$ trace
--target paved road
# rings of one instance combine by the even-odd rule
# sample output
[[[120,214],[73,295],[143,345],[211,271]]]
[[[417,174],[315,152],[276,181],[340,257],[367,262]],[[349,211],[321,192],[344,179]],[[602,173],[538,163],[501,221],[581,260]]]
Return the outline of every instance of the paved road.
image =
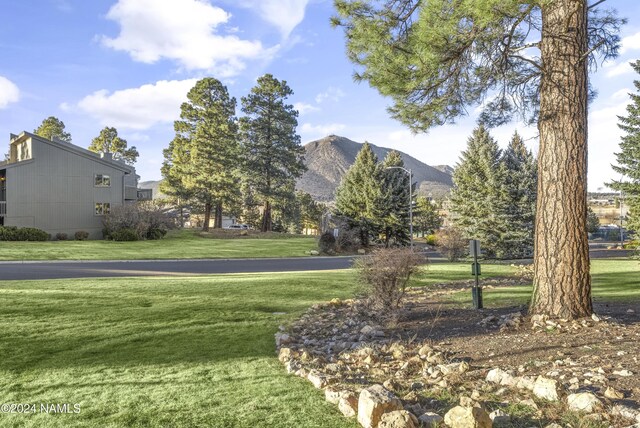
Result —
[[[137,261],[88,261],[76,262],[72,261],[48,262],[0,263],[0,280],[18,280],[105,277],[186,275],[233,273],[303,271],[345,269],[351,266],[353,257],[313,257],[291,258],[253,259],[204,260]]]
[[[257,259],[195,260],[139,261],[87,261],[33,262],[0,262],[0,280],[24,280],[104,277],[149,276],[194,275],[205,274],[268,272],[328,270],[343,269],[351,267],[354,256],[344,257],[312,257]],[[630,252],[623,250],[611,250],[592,248],[590,253],[592,258],[626,257]],[[431,263],[436,263],[444,261],[437,252],[429,252],[428,256]]]

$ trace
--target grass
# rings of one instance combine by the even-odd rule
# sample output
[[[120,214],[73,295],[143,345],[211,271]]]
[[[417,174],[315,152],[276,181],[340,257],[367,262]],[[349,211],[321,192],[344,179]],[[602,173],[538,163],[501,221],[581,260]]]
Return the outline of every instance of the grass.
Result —
[[[0,260],[10,261],[23,260],[109,260],[158,259],[204,259],[227,258],[297,257],[305,256],[307,251],[318,248],[314,237],[308,236],[277,234],[255,234],[245,237],[240,236],[238,231],[224,231],[236,233],[222,233],[202,234],[194,230],[173,230],[163,240],[151,241],[119,242],[101,240],[81,241],[15,242],[0,242]]]
[[[0,414],[0,427],[163,427],[176,426],[253,427],[357,427],[356,423],[341,416],[334,405],[326,404],[322,393],[303,380],[286,373],[275,357],[274,334],[280,326],[296,318],[313,303],[352,296],[357,287],[353,271],[220,275],[195,277],[139,278],[28,281],[5,281],[0,284],[0,393],[3,403],[80,403],[80,414]],[[634,276],[638,270],[638,261],[598,260],[593,263],[594,291],[596,298],[640,299]],[[414,280],[414,285],[426,285],[449,280],[470,278],[468,264],[435,264]],[[511,287],[507,289],[486,290],[485,299],[495,305],[506,301],[505,296],[528,299],[529,287]],[[513,273],[511,266],[487,265],[482,276],[504,276]]]
[[[627,301],[640,301],[640,289],[638,285],[638,277],[640,270],[640,261],[628,259],[597,259],[591,261],[592,287],[593,301],[604,301],[620,302]],[[522,305],[526,304],[531,300],[532,286],[518,286],[483,290],[484,307],[500,307]],[[468,304],[469,300],[468,292],[460,292],[450,296],[452,301]],[[487,266],[482,268],[488,272],[490,268],[499,267],[499,265]]]
[[[163,426],[268,427],[355,427],[355,423],[342,418],[335,406],[325,403],[323,394],[301,379],[287,374],[275,357],[274,334],[280,324],[290,321],[314,303],[336,297],[345,298],[352,295],[354,274],[350,271],[337,272],[224,275],[212,277],[63,280],[3,282],[0,288],[0,393],[3,403],[77,403],[81,405],[81,414],[0,415],[0,426],[7,427],[159,427]]]

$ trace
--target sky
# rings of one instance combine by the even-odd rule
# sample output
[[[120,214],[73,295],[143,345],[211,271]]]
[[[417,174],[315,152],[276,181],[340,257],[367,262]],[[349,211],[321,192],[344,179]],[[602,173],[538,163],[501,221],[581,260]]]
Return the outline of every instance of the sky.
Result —
[[[32,132],[47,116],[56,116],[64,122],[76,145],[87,147],[104,126],[114,126],[130,146],[135,145],[141,154],[135,168],[143,181],[161,179],[162,151],[173,138],[173,121],[179,118],[179,105],[186,100],[186,94],[199,78],[212,76],[221,80],[238,101],[249,93],[258,78],[266,72],[286,81],[294,92],[289,101],[299,110],[298,128],[303,144],[333,134],[403,151],[430,165],[456,165],[475,124],[477,109],[471,106],[467,115],[454,124],[436,128],[425,134],[414,135],[400,123],[390,118],[386,110],[391,102],[366,84],[353,82],[354,65],[346,58],[343,31],[330,27],[329,20],[334,13],[332,0],[8,0],[3,2],[0,16],[0,145],[9,144],[9,133]],[[621,55],[615,60],[603,64],[591,76],[591,83],[600,95],[589,107],[589,162],[588,187],[590,191],[606,190],[604,183],[618,178],[611,169],[621,134],[617,126],[617,115],[624,115],[637,76],[628,63],[640,58],[640,2],[633,0],[610,0],[606,3],[629,21],[622,31]],[[524,136],[530,149],[537,153],[537,129],[517,123],[512,123],[490,131],[503,148],[516,129]]]

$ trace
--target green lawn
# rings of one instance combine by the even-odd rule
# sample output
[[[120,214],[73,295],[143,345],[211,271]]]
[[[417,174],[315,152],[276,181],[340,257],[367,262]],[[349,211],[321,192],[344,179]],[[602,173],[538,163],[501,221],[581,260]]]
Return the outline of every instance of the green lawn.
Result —
[[[351,297],[356,289],[353,271],[343,271],[264,274],[243,274],[195,277],[97,279],[30,281],[5,281],[0,283],[0,393],[3,403],[77,403],[81,405],[81,414],[0,415],[0,427],[186,427],[199,426],[234,427],[356,427],[355,422],[344,419],[334,406],[326,403],[322,393],[303,380],[287,374],[275,357],[274,334],[279,326],[294,319],[315,302]],[[598,298],[640,298],[635,278],[639,266],[637,261],[594,261],[594,289]],[[413,282],[417,285],[426,285],[451,279],[469,279],[467,264],[435,264]],[[529,287],[515,287],[505,290],[487,290],[485,296],[494,305],[501,299],[493,298],[506,290],[510,296],[528,296]],[[485,265],[484,277],[509,275],[513,270],[509,266]]]
[[[0,242],[0,260],[114,260],[153,259],[192,259],[258,257],[292,257],[305,256],[307,251],[316,249],[317,245],[314,237],[306,236],[278,234],[256,235],[245,237],[238,236],[236,230],[235,239],[227,239],[223,233],[214,238],[201,237],[197,231],[191,230],[170,231],[164,239],[155,241],[117,242],[100,240],[84,241],[15,242]]]
[[[594,301],[640,301],[640,287],[638,287],[638,278],[640,278],[640,262],[636,260],[624,259],[596,259],[591,261],[592,283],[593,297]],[[503,287],[495,289],[483,289],[483,299],[485,307],[491,307],[510,306],[522,304],[526,304],[530,301],[532,289],[530,286],[520,286],[516,287]],[[458,302],[470,302],[468,292],[461,292],[451,296],[452,300]],[[489,266],[483,266],[483,273]]]
[[[325,403],[323,394],[305,381],[287,374],[275,357],[274,333],[279,325],[294,318],[314,303],[336,297],[350,297],[353,289],[352,271],[337,272],[227,275],[208,277],[63,280],[4,282],[0,285],[0,395],[3,403],[80,403],[82,412],[77,415],[0,415],[0,426],[64,427],[71,426],[107,427],[192,426],[237,427],[351,427],[356,426],[342,417],[335,406]]]

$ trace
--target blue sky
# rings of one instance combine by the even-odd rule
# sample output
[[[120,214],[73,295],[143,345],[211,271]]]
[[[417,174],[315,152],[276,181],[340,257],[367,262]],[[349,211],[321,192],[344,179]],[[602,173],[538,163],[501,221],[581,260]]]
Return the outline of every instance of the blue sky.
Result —
[[[429,133],[414,136],[399,123],[390,119],[385,110],[389,102],[366,84],[355,84],[352,79],[353,66],[345,57],[343,31],[330,28],[329,19],[333,13],[332,0],[29,0],[3,2],[0,31],[0,133],[7,145],[9,133],[34,130],[45,117],[52,115],[63,120],[75,143],[86,148],[104,126],[115,126],[124,137],[142,153],[136,167],[143,180],[159,179],[162,151],[173,137],[172,122],[179,116],[179,105],[198,78],[212,76],[221,79],[237,99],[247,94],[257,77],[267,72],[286,80],[295,93],[291,100],[300,111],[298,131],[304,143],[333,133],[358,141],[399,149],[431,165],[456,163],[475,124],[474,107],[469,108],[470,117],[459,119],[457,124],[434,129]],[[630,20],[622,32],[623,42],[620,58],[602,66],[592,77],[592,83],[600,95],[590,107],[589,145],[589,190],[596,191],[615,176],[610,167],[619,143],[616,114],[623,114],[636,76],[627,62],[640,58],[640,2],[629,0],[610,0],[606,3]],[[515,123],[495,129],[492,133],[504,148],[515,129],[525,136],[530,147],[537,151],[536,130]]]

